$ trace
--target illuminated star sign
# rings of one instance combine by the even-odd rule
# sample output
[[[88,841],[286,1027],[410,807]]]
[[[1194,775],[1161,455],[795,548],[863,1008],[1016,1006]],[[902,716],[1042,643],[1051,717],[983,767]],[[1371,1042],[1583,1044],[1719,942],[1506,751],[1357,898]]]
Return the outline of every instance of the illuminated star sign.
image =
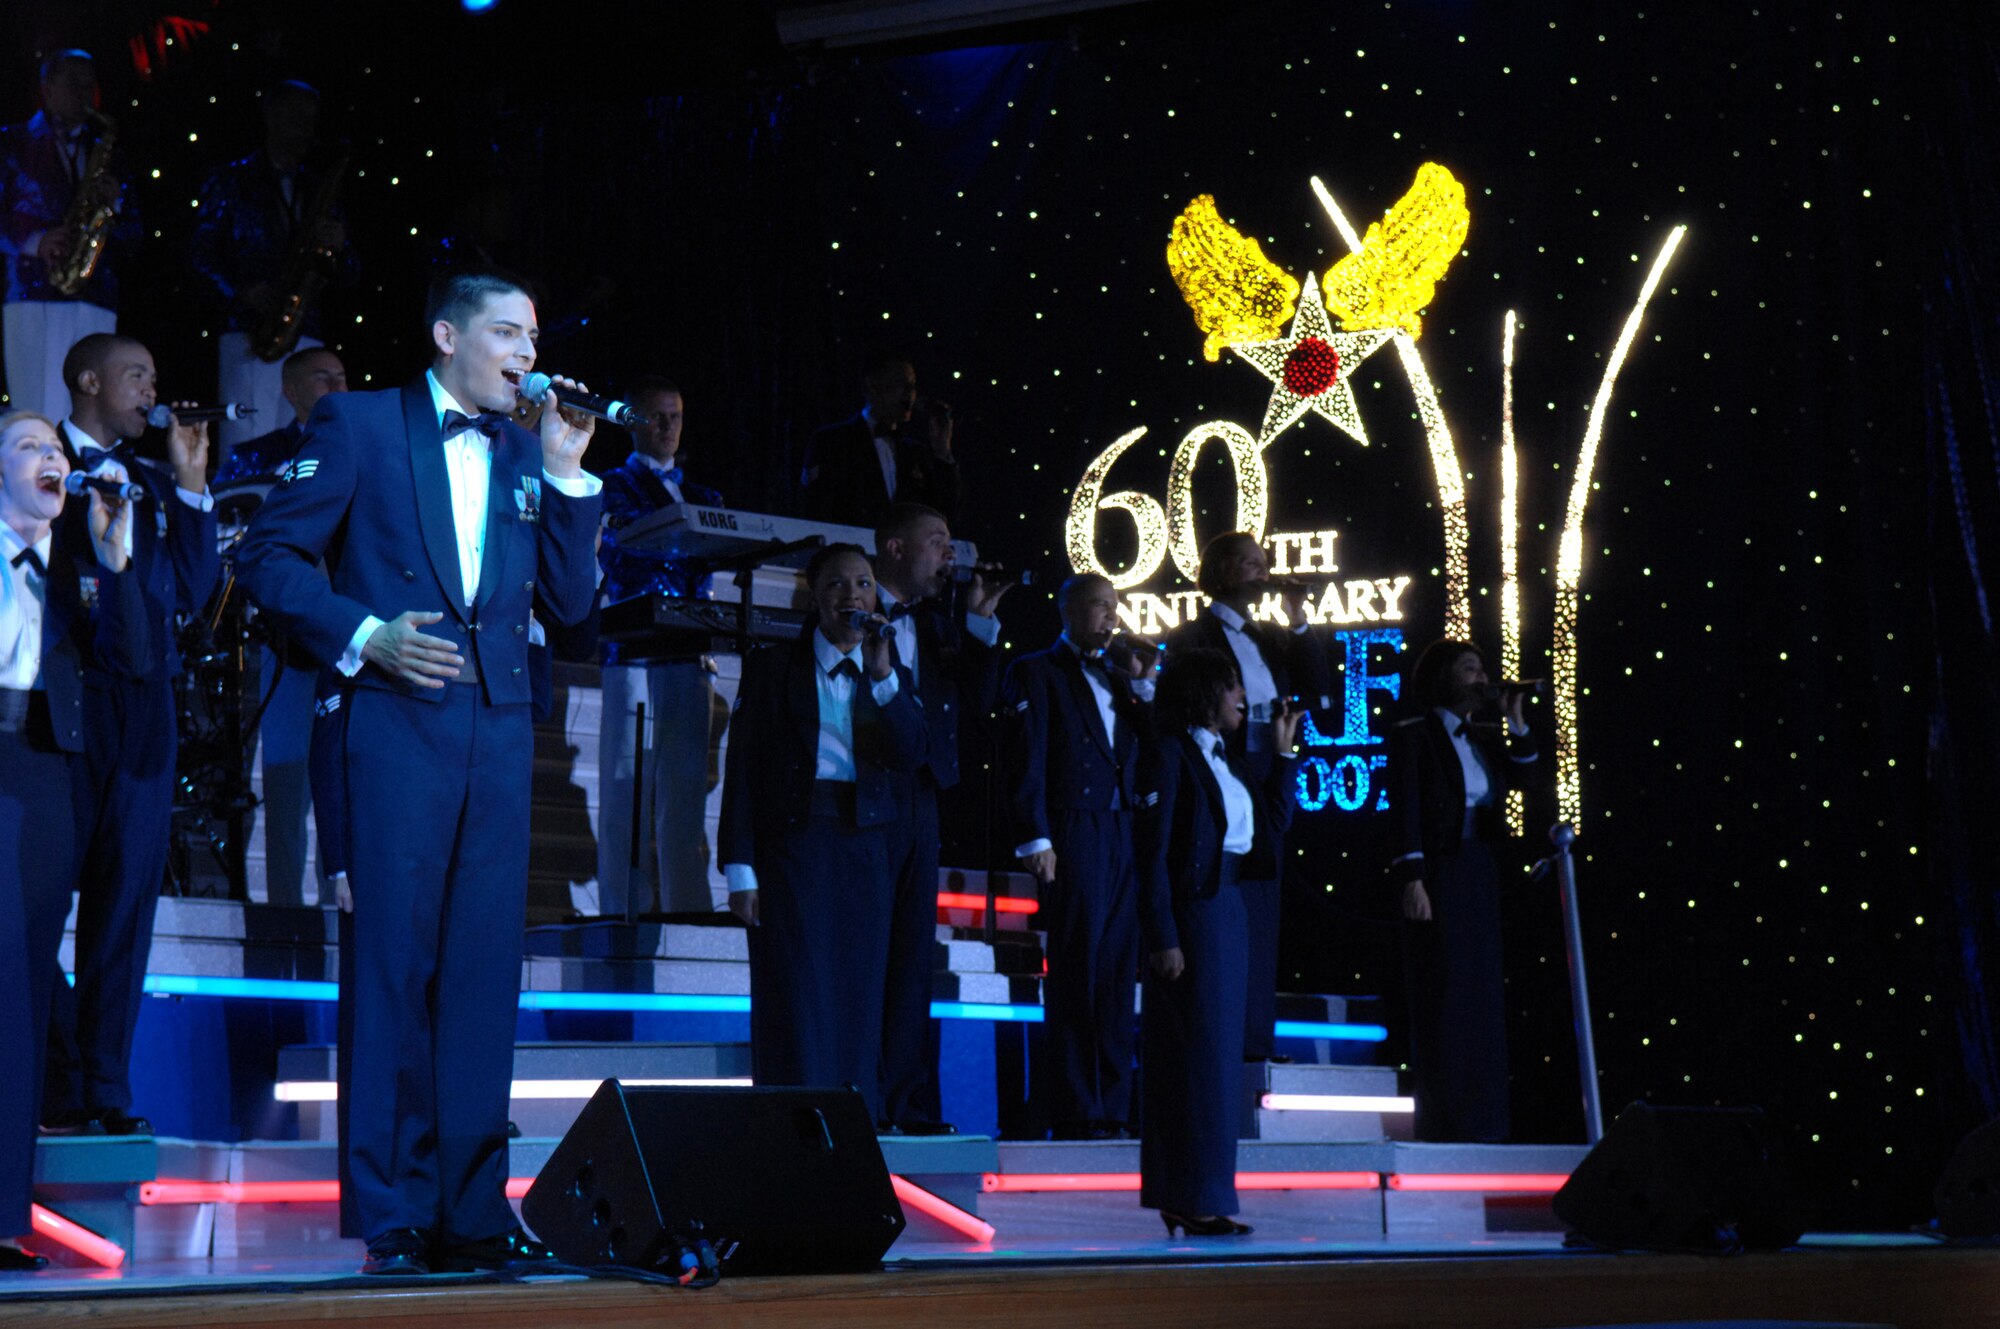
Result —
[[[1234,344],[1228,349],[1273,382],[1273,391],[1258,441],[1260,449],[1309,411],[1316,412],[1366,446],[1368,442],[1350,380],[1365,358],[1395,336],[1395,327],[1335,333],[1320,296],[1316,276],[1308,274],[1289,336],[1276,341]]]

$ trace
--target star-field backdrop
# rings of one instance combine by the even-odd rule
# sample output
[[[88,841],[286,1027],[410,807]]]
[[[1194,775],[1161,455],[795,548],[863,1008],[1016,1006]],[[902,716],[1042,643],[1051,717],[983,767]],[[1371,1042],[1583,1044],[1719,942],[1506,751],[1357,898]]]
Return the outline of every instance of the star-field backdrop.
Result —
[[[1476,637],[1497,648],[1500,346],[1503,313],[1516,310],[1527,671],[1547,674],[1555,531],[1605,358],[1667,231],[1690,227],[1617,383],[1590,494],[1579,635],[1584,816],[1579,865],[1605,1102],[1763,1104],[1796,1148],[1821,1224],[1915,1221],[1951,1143],[1992,1109],[1962,949],[1932,867],[1926,759],[1934,689],[1920,290],[1932,252],[1924,133],[1952,35],[1905,29],[1876,6],[1438,3],[1143,5],[988,36],[991,45],[786,55],[754,9],[720,27],[691,6],[506,4],[479,16],[442,2],[301,12],[216,2],[166,46],[156,6],[132,3],[75,32],[52,5],[16,20],[14,68],[47,41],[93,45],[130,149],[152,238],[133,258],[130,325],[156,347],[170,394],[205,395],[213,363],[180,250],[203,171],[255,145],[255,89],[275,76],[303,76],[326,91],[325,130],[355,144],[347,208],[366,276],[335,308],[355,386],[395,385],[421,364],[420,286],[440,247],[488,254],[543,283],[544,363],[609,386],[660,369],[685,386],[689,470],[747,509],[784,510],[805,433],[856,408],[858,367],[884,348],[910,355],[922,390],[952,402],[968,488],[960,534],[1058,575],[1069,492],[1089,460],[1130,428],[1148,432],[1111,480],[1164,501],[1168,454],[1194,423],[1223,418],[1256,432],[1271,385],[1228,353],[1211,365],[1163,259],[1170,222],[1199,193],[1299,279],[1344,252],[1307,184],[1317,174],[1362,228],[1437,160],[1465,185],[1473,221],[1418,342],[1468,472]],[[1357,378],[1367,449],[1310,413],[1271,444],[1272,530],[1338,529],[1344,571],[1415,575],[1402,626],[1414,647],[1439,630],[1441,526],[1409,386],[1386,349]],[[1367,818],[1314,814],[1287,897],[1287,986],[1385,995],[1399,1023],[1400,963],[1377,830]],[[1507,939],[1518,1137],[1580,1139],[1570,1014],[1553,890],[1523,881],[1512,890]],[[1015,647],[1044,645],[1054,612],[1027,592],[1003,607]],[[1214,448],[1201,465],[1205,533],[1228,527],[1226,465]],[[1130,555],[1129,527],[1106,515],[1104,557]],[[149,79],[134,70],[132,37],[147,42]],[[594,464],[620,457],[609,428]]]

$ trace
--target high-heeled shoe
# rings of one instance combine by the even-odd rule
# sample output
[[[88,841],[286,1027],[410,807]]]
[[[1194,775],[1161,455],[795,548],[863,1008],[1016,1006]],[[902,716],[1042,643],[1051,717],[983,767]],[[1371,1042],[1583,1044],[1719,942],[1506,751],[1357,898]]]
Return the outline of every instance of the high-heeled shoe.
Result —
[[[1226,1216],[1210,1216],[1202,1218],[1190,1218],[1162,1210],[1160,1215],[1170,1237],[1177,1235],[1177,1230],[1191,1237],[1247,1235],[1254,1231],[1250,1225],[1239,1223]]]

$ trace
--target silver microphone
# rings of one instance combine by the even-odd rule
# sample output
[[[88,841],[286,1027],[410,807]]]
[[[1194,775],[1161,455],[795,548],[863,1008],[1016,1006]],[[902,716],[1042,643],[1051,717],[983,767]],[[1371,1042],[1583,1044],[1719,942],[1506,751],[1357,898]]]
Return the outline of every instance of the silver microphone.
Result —
[[[182,424],[218,420],[244,420],[256,414],[256,408],[249,404],[232,403],[224,405],[180,408],[171,408],[164,404],[154,405],[146,415],[147,423],[156,428],[170,428],[177,420]]]
[[[650,418],[623,401],[560,386],[554,383],[550,375],[534,371],[524,377],[518,389],[521,396],[529,401],[541,403],[552,393],[561,407],[605,419],[627,427],[650,424]]]
[[[893,624],[867,611],[857,609],[847,611],[844,616],[846,621],[851,627],[865,635],[872,635],[885,639],[893,638],[896,634],[896,628]]]

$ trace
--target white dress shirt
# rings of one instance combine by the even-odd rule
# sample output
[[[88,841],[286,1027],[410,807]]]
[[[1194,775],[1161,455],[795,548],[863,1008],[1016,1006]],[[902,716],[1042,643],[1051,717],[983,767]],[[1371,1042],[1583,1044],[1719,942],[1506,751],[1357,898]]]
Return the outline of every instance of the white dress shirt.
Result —
[[[1456,712],[1438,706],[1434,711],[1443,724],[1459,760],[1464,778],[1466,808],[1489,807],[1495,803],[1494,783],[1482,755],[1471,741],[1469,733],[1462,734],[1457,731],[1466,723]]]
[[[914,685],[920,684],[919,647],[916,628],[913,622],[907,624],[899,622],[890,639],[895,661],[909,671]],[[998,644],[1001,628],[997,615],[982,617],[968,611],[963,620],[964,630],[991,648]],[[886,617],[900,601],[889,589],[878,582],[878,599],[881,613]]]
[[[1218,602],[1211,602],[1206,609],[1224,628],[1224,636],[1237,663],[1246,694],[1245,701],[1253,714],[1261,714],[1279,696],[1276,682],[1255,639],[1249,633],[1247,619],[1232,607]],[[1264,751],[1271,746],[1269,721],[1246,721],[1245,739],[1248,750]],[[1294,633],[1305,631],[1304,624],[1293,628]]]
[[[818,712],[818,737],[814,779],[852,784],[857,778],[854,731],[854,703],[859,679],[867,676],[859,644],[843,654],[821,631],[815,628],[812,639]],[[754,864],[724,863],[723,870],[730,894],[758,890]],[[888,705],[899,692],[899,676],[892,671],[888,677],[870,684],[870,694],[878,708]],[[854,675],[834,672],[844,660],[853,663]]]
[[[17,567],[13,560],[29,546],[13,528],[0,522],[0,688],[22,691],[43,689],[42,668],[42,634],[46,594],[45,576],[36,573],[24,558]],[[52,554],[52,533],[46,534],[32,546],[45,569]]]
[[[1255,843],[1254,802],[1249,791],[1225,761],[1223,740],[1216,731],[1194,726],[1187,731],[1212,772],[1222,793],[1225,815],[1224,852],[1240,855],[1249,853]]]
[[[95,474],[107,467],[118,467],[115,471],[105,471],[107,477],[130,481],[130,477],[123,467],[110,458],[111,446],[99,441],[70,418],[62,422],[62,430],[80,462],[80,469],[89,474]],[[205,490],[198,492],[182,488],[177,484],[174,491],[181,502],[199,512],[208,512],[214,508],[214,498]],[[126,525],[124,541],[127,557],[134,553],[134,533],[139,512]],[[164,521],[164,513],[158,517]]]
[[[491,445],[486,436],[475,429],[466,429],[442,441],[466,609],[475,603],[486,534],[491,478]],[[336,667],[346,676],[354,676],[363,664],[362,649],[384,621],[371,613],[358,626]],[[602,480],[587,473],[574,477],[556,477],[544,468],[543,479],[561,494],[580,498],[593,496],[602,490]],[[433,371],[425,373],[440,429],[448,409],[475,419],[441,384]]]
[[[659,462],[643,453],[635,451],[633,455],[645,466],[652,471],[661,482],[673,502],[680,503],[685,501],[679,485],[668,476],[674,468],[671,464]]]

